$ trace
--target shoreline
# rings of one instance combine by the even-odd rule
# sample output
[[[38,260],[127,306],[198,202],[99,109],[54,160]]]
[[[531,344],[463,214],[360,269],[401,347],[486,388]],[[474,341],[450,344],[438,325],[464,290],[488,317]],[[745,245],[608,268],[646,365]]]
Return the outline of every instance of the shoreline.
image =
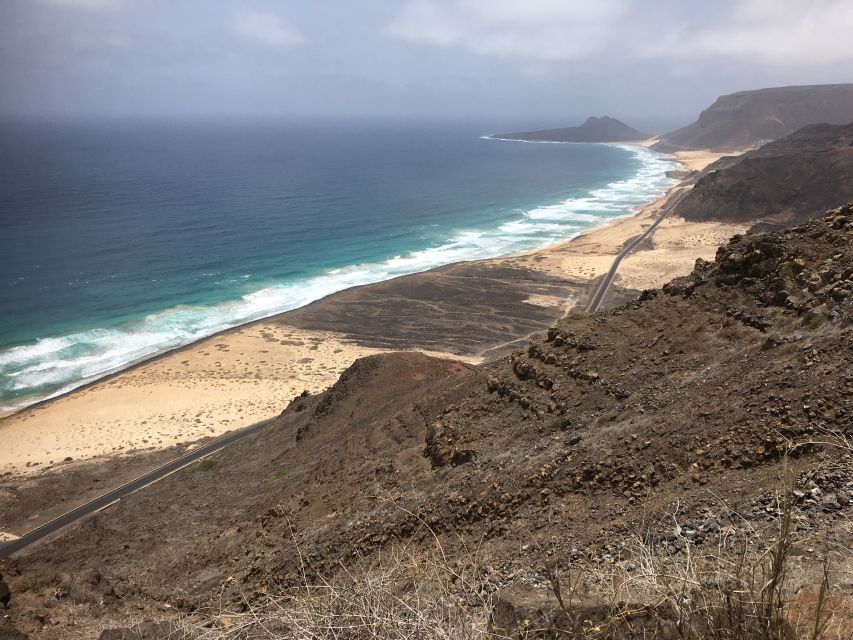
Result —
[[[505,257],[455,263],[373,284],[362,285],[338,291],[298,309],[277,314],[225,329],[202,339],[147,358],[71,390],[0,417],[0,435],[11,441],[0,456],[0,473],[31,474],[62,465],[69,456],[76,460],[155,450],[216,435],[274,416],[304,389],[314,394],[333,384],[341,372],[360,356],[409,349],[477,364],[496,347],[507,347],[569,312],[586,295],[592,282],[610,266],[612,257],[685,182],[679,180],[660,197],[635,211],[546,247]],[[508,311],[519,316],[515,332],[454,331],[435,326],[426,337],[408,327],[398,336],[369,335],[393,332],[388,316],[365,318],[361,326],[339,322],[348,312],[337,314],[338,326],[324,318],[338,305],[353,310],[352,303],[376,292],[383,301],[389,293],[415,285],[428,288],[435,300],[446,302],[451,310],[468,300],[447,300],[460,283],[470,283],[480,277],[479,293],[494,285],[493,274],[501,273],[502,286],[511,281],[504,295]],[[628,264],[644,250],[627,257],[613,285],[633,289],[654,287],[651,271],[659,270],[661,255],[676,251],[675,245],[688,231],[696,235],[696,223],[673,223],[668,219],[655,233],[656,241],[662,233],[664,242],[652,264]],[[684,158],[670,154],[687,172],[719,155]],[[496,315],[485,300],[480,317],[487,323],[489,314]],[[694,255],[703,242],[680,248],[682,253]],[[681,258],[664,270],[667,274],[685,267]],[[502,269],[520,273],[519,278],[503,277]],[[527,285],[530,275],[539,273],[542,281]],[[718,237],[740,231],[717,229]],[[420,301],[416,294],[405,301],[409,306]],[[401,306],[398,316],[409,315]]]
[[[632,140],[627,140],[596,142],[571,141],[549,140],[532,140],[520,138],[512,138],[500,137],[494,134],[479,136],[483,139],[511,142],[520,142],[534,144],[596,144],[607,145],[634,146],[648,149],[660,140],[660,136],[657,135],[647,138]],[[671,153],[655,151],[663,155],[667,155],[673,157],[678,153],[684,152],[675,152]]]
[[[588,232],[606,227],[621,219],[635,215],[636,211],[612,218],[602,218],[600,223],[543,246],[512,252],[503,256],[475,258],[436,265],[423,270],[400,274],[384,280],[351,285],[324,295],[298,307],[277,312],[220,329],[210,334],[193,340],[182,345],[171,347],[142,356],[99,374],[69,384],[46,396],[9,407],[0,407],[0,427],[3,420],[30,409],[34,409],[77,392],[82,391],[162,358],[171,356],[211,338],[226,335],[230,333],[300,309],[351,289],[372,285],[419,273],[429,273],[456,264],[480,262],[495,260],[511,259],[551,248],[573,240]],[[646,148],[655,142],[655,138],[637,141],[594,143],[554,142],[558,144],[602,144],[608,146]],[[527,141],[481,136],[481,138],[502,141],[540,143],[539,141]],[[611,184],[618,184],[627,180],[636,180],[636,176],[616,181]],[[665,197],[671,186],[660,195]],[[641,209],[651,203],[646,202],[638,208]],[[561,202],[554,205],[540,205],[544,207],[558,206]],[[674,158],[673,154],[658,154]],[[351,265],[357,267],[363,265]]]

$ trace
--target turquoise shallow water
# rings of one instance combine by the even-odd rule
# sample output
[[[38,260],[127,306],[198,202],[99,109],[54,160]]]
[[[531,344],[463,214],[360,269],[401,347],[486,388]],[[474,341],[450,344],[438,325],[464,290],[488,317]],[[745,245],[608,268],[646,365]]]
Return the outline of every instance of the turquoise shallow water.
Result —
[[[658,195],[670,184],[663,172],[675,166],[669,158],[646,150],[612,145],[532,144],[484,139],[475,125],[366,125],[121,123],[101,124],[2,123],[0,135],[0,407],[15,407],[53,395],[157,353],[188,343],[225,328],[303,305],[335,291],[457,261],[499,256],[550,244],[633,210]]]

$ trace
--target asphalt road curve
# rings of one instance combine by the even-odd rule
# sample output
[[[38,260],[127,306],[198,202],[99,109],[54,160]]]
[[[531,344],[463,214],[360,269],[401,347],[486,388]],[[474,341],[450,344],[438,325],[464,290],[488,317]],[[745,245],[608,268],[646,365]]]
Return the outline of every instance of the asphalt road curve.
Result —
[[[272,420],[266,420],[237,431],[225,435],[188,452],[172,461],[61,515],[50,521],[11,541],[0,543],[0,557],[6,557],[63,528],[107,506],[136,491],[156,482],[188,465],[209,455],[235,442],[258,432],[269,424]]]
[[[651,235],[662,221],[667,217],[672,210],[689,191],[685,190],[679,194],[672,198],[662,210],[655,222],[642,234],[636,238],[619,252],[605,277],[600,284],[587,308],[587,313],[595,313],[599,308],[605,297],[611,283],[617,272],[622,260],[628,255],[641,243]]]

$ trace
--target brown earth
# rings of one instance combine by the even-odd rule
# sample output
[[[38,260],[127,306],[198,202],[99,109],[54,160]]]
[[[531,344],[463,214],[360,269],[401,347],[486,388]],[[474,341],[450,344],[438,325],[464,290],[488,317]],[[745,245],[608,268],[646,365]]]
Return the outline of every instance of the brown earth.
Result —
[[[459,263],[366,286],[343,291],[269,320],[305,330],[335,331],[346,335],[348,340],[365,347],[388,349],[419,349],[473,356],[494,357],[512,350],[512,344],[546,328],[564,313],[562,304],[537,304],[538,299],[568,301],[589,296],[590,281],[580,278],[568,278],[517,265],[514,258]],[[630,298],[635,291],[621,294]]]
[[[144,615],[160,618],[228,603],[238,608],[284,586],[300,584],[305,576],[332,575],[360,559],[374,558],[403,542],[426,554],[434,553],[436,539],[451,563],[476,554],[484,590],[497,590],[511,584],[546,585],[549,565],[618,563],[635,535],[670,553],[717,548],[721,537],[775,526],[779,507],[774,496],[787,473],[801,485],[795,519],[803,585],[810,585],[818,542],[833,555],[833,569],[850,572],[850,514],[853,483],[849,461],[838,448],[805,443],[836,434],[853,438],[853,208],[848,207],[783,233],[737,237],[718,251],[716,263],[698,262],[694,272],[625,306],[591,316],[572,314],[522,350],[482,368],[414,354],[376,355],[357,361],[328,392],[296,400],[269,429],[126,499],[1,567],[12,591],[9,623],[37,638],[95,637],[95,629]]]
[[[792,225],[820,215],[829,208],[840,206],[853,198],[853,124],[839,125],[822,124],[805,127],[790,135],[739,156],[722,158],[707,167],[688,195],[679,202],[674,213],[690,221],[721,221],[739,223],[749,222],[763,229]]]

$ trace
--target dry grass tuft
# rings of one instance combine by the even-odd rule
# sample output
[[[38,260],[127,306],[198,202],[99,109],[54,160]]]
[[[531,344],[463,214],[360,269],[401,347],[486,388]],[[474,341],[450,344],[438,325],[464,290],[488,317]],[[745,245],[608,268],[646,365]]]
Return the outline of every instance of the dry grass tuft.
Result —
[[[406,640],[478,640],[486,637],[491,600],[478,582],[476,564],[447,562],[440,550],[432,557],[401,546],[369,563],[359,562],[353,567],[345,567],[332,579],[305,580],[301,586],[266,598],[263,602],[245,601],[246,611],[221,611],[200,623],[187,622],[184,626],[186,636],[199,640],[263,640],[284,638],[296,640],[354,640],[369,639]]]
[[[849,638],[842,629],[851,629],[847,615],[838,613],[847,607],[832,590],[830,554],[826,548],[819,579],[806,584],[796,572],[794,545],[803,542],[795,528],[795,483],[790,477],[775,502],[779,515],[776,530],[765,537],[747,525],[740,532],[721,535],[716,548],[700,553],[689,543],[681,554],[663,553],[640,535],[630,545],[629,559],[613,564],[574,566],[569,573],[559,571],[554,560],[545,561],[544,573],[558,607],[546,627],[522,625],[509,634],[522,640],[535,638],[601,640],[630,640],[649,637],[666,640],[815,640]],[[499,637],[488,629],[494,600],[473,552],[463,560],[448,561],[438,537],[434,536],[435,549],[432,553],[402,545],[369,561],[356,562],[353,567],[342,565],[334,578],[307,579],[304,565],[302,585],[259,601],[244,601],[239,611],[222,610],[200,622],[185,621],[184,637],[199,640],[367,640],[482,640]],[[846,454],[853,452],[849,438],[828,433],[819,445],[829,445]],[[598,604],[595,621],[586,618],[591,595]],[[559,619],[569,622],[565,627],[554,626]]]

